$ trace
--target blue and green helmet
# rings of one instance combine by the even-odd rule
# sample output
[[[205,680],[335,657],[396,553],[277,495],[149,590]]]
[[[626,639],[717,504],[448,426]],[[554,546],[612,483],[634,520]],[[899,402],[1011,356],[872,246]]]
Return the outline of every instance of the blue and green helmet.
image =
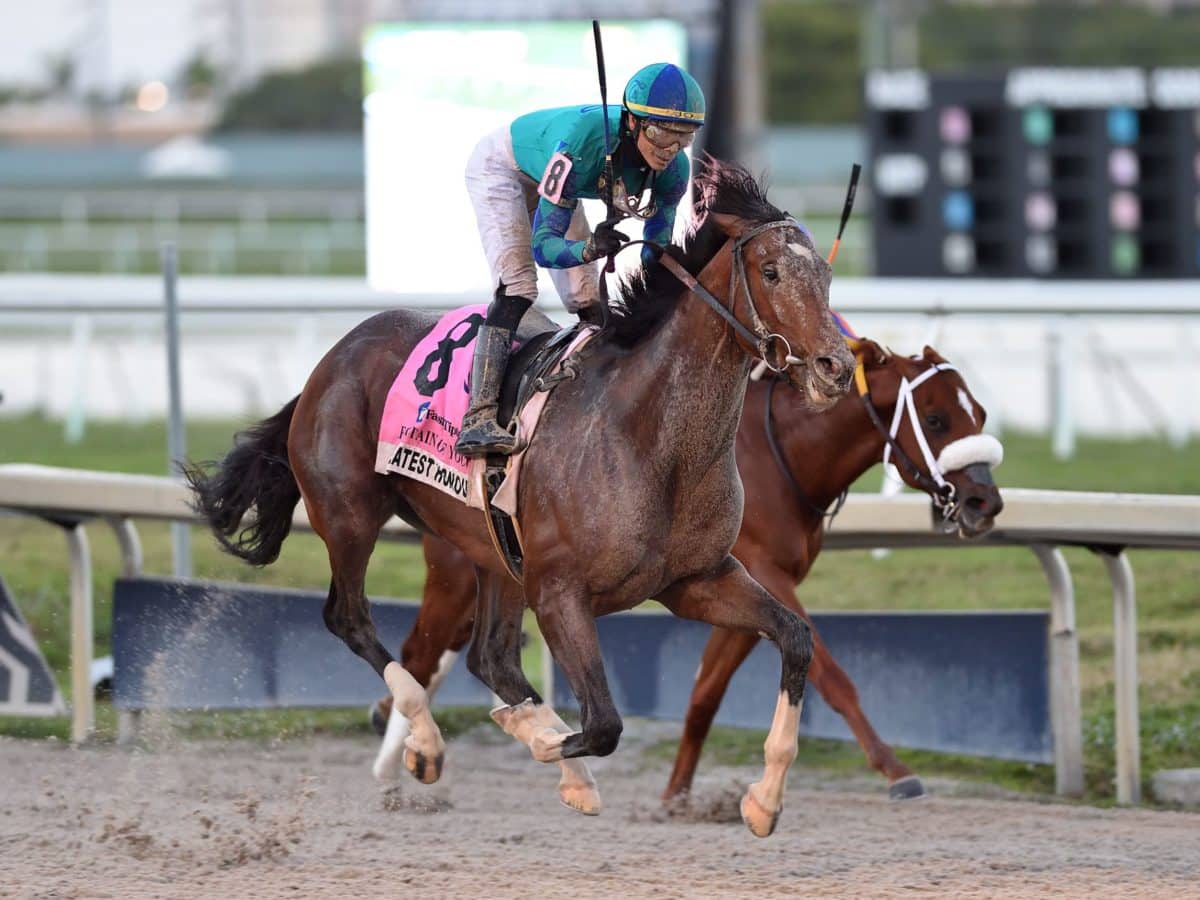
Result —
[[[706,107],[703,92],[694,78],[680,67],[670,63],[653,63],[642,68],[631,77],[626,86],[623,99],[625,108],[637,117],[690,124],[696,126],[704,125]]]

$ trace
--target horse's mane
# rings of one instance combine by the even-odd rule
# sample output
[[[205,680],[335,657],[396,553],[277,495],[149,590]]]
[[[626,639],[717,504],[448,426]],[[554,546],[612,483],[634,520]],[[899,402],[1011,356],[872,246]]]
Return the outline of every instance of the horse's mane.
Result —
[[[691,274],[698,275],[728,239],[714,224],[710,213],[731,214],[753,225],[782,220],[787,216],[767,200],[765,184],[759,182],[742,166],[706,156],[698,161],[693,186],[694,225],[681,244],[670,244],[666,250]],[[629,347],[645,339],[672,313],[687,288],[656,257],[622,281],[613,309],[608,336],[617,345]]]

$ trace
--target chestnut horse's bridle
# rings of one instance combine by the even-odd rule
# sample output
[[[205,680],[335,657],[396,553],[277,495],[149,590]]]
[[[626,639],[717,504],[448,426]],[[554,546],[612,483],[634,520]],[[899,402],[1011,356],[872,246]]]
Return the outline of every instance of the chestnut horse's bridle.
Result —
[[[940,372],[957,370],[952,364],[938,361],[911,381],[906,377],[901,378],[895,408],[890,427],[885,427],[871,398],[862,357],[864,350],[862,343],[853,339],[846,339],[856,357],[855,379],[856,387],[869,417],[885,441],[882,462],[886,468],[892,455],[906,469],[919,487],[930,495],[934,505],[948,522],[956,520],[958,513],[955,486],[945,478],[922,427],[916,411],[913,394],[916,388]],[[926,472],[922,470],[903,449],[896,439],[906,412],[926,466]]]
[[[912,394],[918,386],[941,371],[958,371],[950,363],[938,362],[912,380],[902,377],[890,428],[885,426],[871,397],[863,359],[864,343],[848,337],[847,342],[856,358],[855,384],[868,416],[885,442],[882,462],[886,467],[892,455],[906,469],[920,488],[929,494],[935,507],[940,511],[945,521],[956,522],[959,512],[955,487],[945,477],[920,424]],[[830,511],[818,506],[798,484],[784,460],[772,425],[771,404],[777,379],[772,379],[767,388],[764,417],[764,425],[769,448],[778,467],[784,474],[795,495],[813,512],[832,523],[845,502],[849,489],[841,493]],[[927,468],[924,472],[903,449],[896,439],[906,411]]]

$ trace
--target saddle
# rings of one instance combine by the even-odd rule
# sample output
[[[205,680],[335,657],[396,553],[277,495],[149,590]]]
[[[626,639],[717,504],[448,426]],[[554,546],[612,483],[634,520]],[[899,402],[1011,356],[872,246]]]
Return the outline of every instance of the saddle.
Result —
[[[579,370],[576,358],[563,359],[564,354],[584,326],[578,323],[565,329],[537,333],[524,342],[511,356],[502,385],[498,402],[497,421],[502,427],[515,427],[514,419],[536,393],[549,391],[560,382],[575,379]],[[523,549],[518,525],[509,514],[493,505],[493,499],[506,477],[511,456],[492,453],[484,459],[482,493],[486,503],[486,518],[493,543],[513,578],[521,583],[523,571]],[[517,454],[528,445],[529,436],[517,433]],[[561,360],[562,368],[555,371]]]

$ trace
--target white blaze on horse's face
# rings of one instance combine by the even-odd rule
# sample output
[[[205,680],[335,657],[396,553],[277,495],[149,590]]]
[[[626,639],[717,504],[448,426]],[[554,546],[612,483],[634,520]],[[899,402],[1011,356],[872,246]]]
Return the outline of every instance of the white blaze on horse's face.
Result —
[[[790,242],[786,245],[792,252],[807,260],[811,261],[814,255],[811,249],[797,242]]]
[[[962,387],[957,389],[957,398],[960,405],[968,415],[973,425],[978,426],[978,422],[974,413],[974,407],[968,395]]]

